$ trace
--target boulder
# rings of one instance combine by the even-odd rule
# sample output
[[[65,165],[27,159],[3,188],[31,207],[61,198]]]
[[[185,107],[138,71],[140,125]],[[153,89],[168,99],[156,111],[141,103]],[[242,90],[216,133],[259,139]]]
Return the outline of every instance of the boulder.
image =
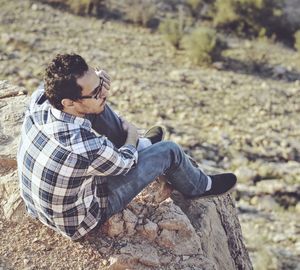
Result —
[[[0,81],[0,200],[0,210],[6,218],[14,220],[15,219],[20,219],[23,215],[23,211],[19,194],[18,187],[17,167],[16,156],[22,122],[25,109],[30,98],[25,95],[25,90],[9,84],[5,81]]]
[[[97,246],[100,254],[104,251],[105,256],[99,258],[99,263],[107,269],[212,269],[253,269],[247,250],[244,245],[241,228],[234,202],[229,194],[215,199],[209,199],[187,200],[177,193],[173,191],[163,178],[157,179],[129,204],[125,210],[109,219],[101,228],[92,232],[85,237],[93,246]],[[7,219],[13,219],[20,223],[24,215],[23,204],[19,195],[16,165],[16,154],[25,105],[28,101],[28,97],[24,95],[13,96],[0,99],[1,150],[0,199],[0,212],[4,214]],[[106,241],[114,244],[111,249],[96,245],[100,234],[102,239],[109,239]],[[0,95],[16,88],[2,81],[0,85]]]

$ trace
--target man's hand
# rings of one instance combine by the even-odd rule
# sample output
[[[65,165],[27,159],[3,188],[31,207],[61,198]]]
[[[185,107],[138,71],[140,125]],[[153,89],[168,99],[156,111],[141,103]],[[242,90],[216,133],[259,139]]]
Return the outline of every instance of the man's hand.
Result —
[[[101,70],[98,68],[96,68],[95,71],[97,75],[98,76],[103,79],[103,85],[107,91],[110,89],[111,79],[107,72],[105,70]]]
[[[125,142],[125,144],[130,144],[136,146],[138,138],[139,138],[137,127],[133,124],[124,119],[125,118],[120,117],[120,118],[122,121],[123,127],[126,132],[127,130],[127,138]]]

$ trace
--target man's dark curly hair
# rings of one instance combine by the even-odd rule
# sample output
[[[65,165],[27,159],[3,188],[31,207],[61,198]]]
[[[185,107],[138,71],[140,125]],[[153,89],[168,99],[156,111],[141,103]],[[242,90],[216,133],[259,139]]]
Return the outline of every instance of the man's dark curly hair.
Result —
[[[66,98],[73,100],[77,100],[81,97],[82,87],[76,83],[76,79],[83,76],[86,71],[88,70],[88,66],[84,59],[80,55],[74,54],[58,54],[47,66],[44,78],[45,86],[45,94],[49,101],[56,109],[63,110],[63,106],[61,103],[62,100]]]

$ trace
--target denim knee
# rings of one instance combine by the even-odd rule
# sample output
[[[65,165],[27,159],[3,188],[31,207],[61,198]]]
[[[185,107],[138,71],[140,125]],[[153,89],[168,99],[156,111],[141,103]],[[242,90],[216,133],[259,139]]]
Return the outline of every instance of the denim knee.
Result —
[[[180,151],[181,151],[181,147],[176,143],[172,141],[168,140],[167,141],[163,141],[159,143],[168,150],[175,151],[175,152]]]
[[[163,153],[168,155],[168,158],[170,158],[171,164],[175,165],[175,167],[179,166],[179,164],[181,164],[183,157],[184,153],[180,146],[176,143],[172,141],[162,141],[164,142],[160,142],[162,149],[161,148],[162,152]]]

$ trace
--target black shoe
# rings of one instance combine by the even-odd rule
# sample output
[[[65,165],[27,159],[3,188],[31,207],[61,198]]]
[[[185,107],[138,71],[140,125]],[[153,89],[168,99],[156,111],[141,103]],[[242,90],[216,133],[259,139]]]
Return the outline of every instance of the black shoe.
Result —
[[[218,196],[223,195],[227,193],[231,190],[233,189],[237,182],[237,179],[235,175],[231,173],[223,173],[225,174],[210,175],[210,177],[212,181],[211,189],[198,196],[194,197],[195,198],[204,198]]]
[[[154,126],[148,130],[144,135],[144,137],[149,139],[150,140],[152,144],[154,144],[163,140],[165,135],[165,131],[163,127],[161,126]]]

